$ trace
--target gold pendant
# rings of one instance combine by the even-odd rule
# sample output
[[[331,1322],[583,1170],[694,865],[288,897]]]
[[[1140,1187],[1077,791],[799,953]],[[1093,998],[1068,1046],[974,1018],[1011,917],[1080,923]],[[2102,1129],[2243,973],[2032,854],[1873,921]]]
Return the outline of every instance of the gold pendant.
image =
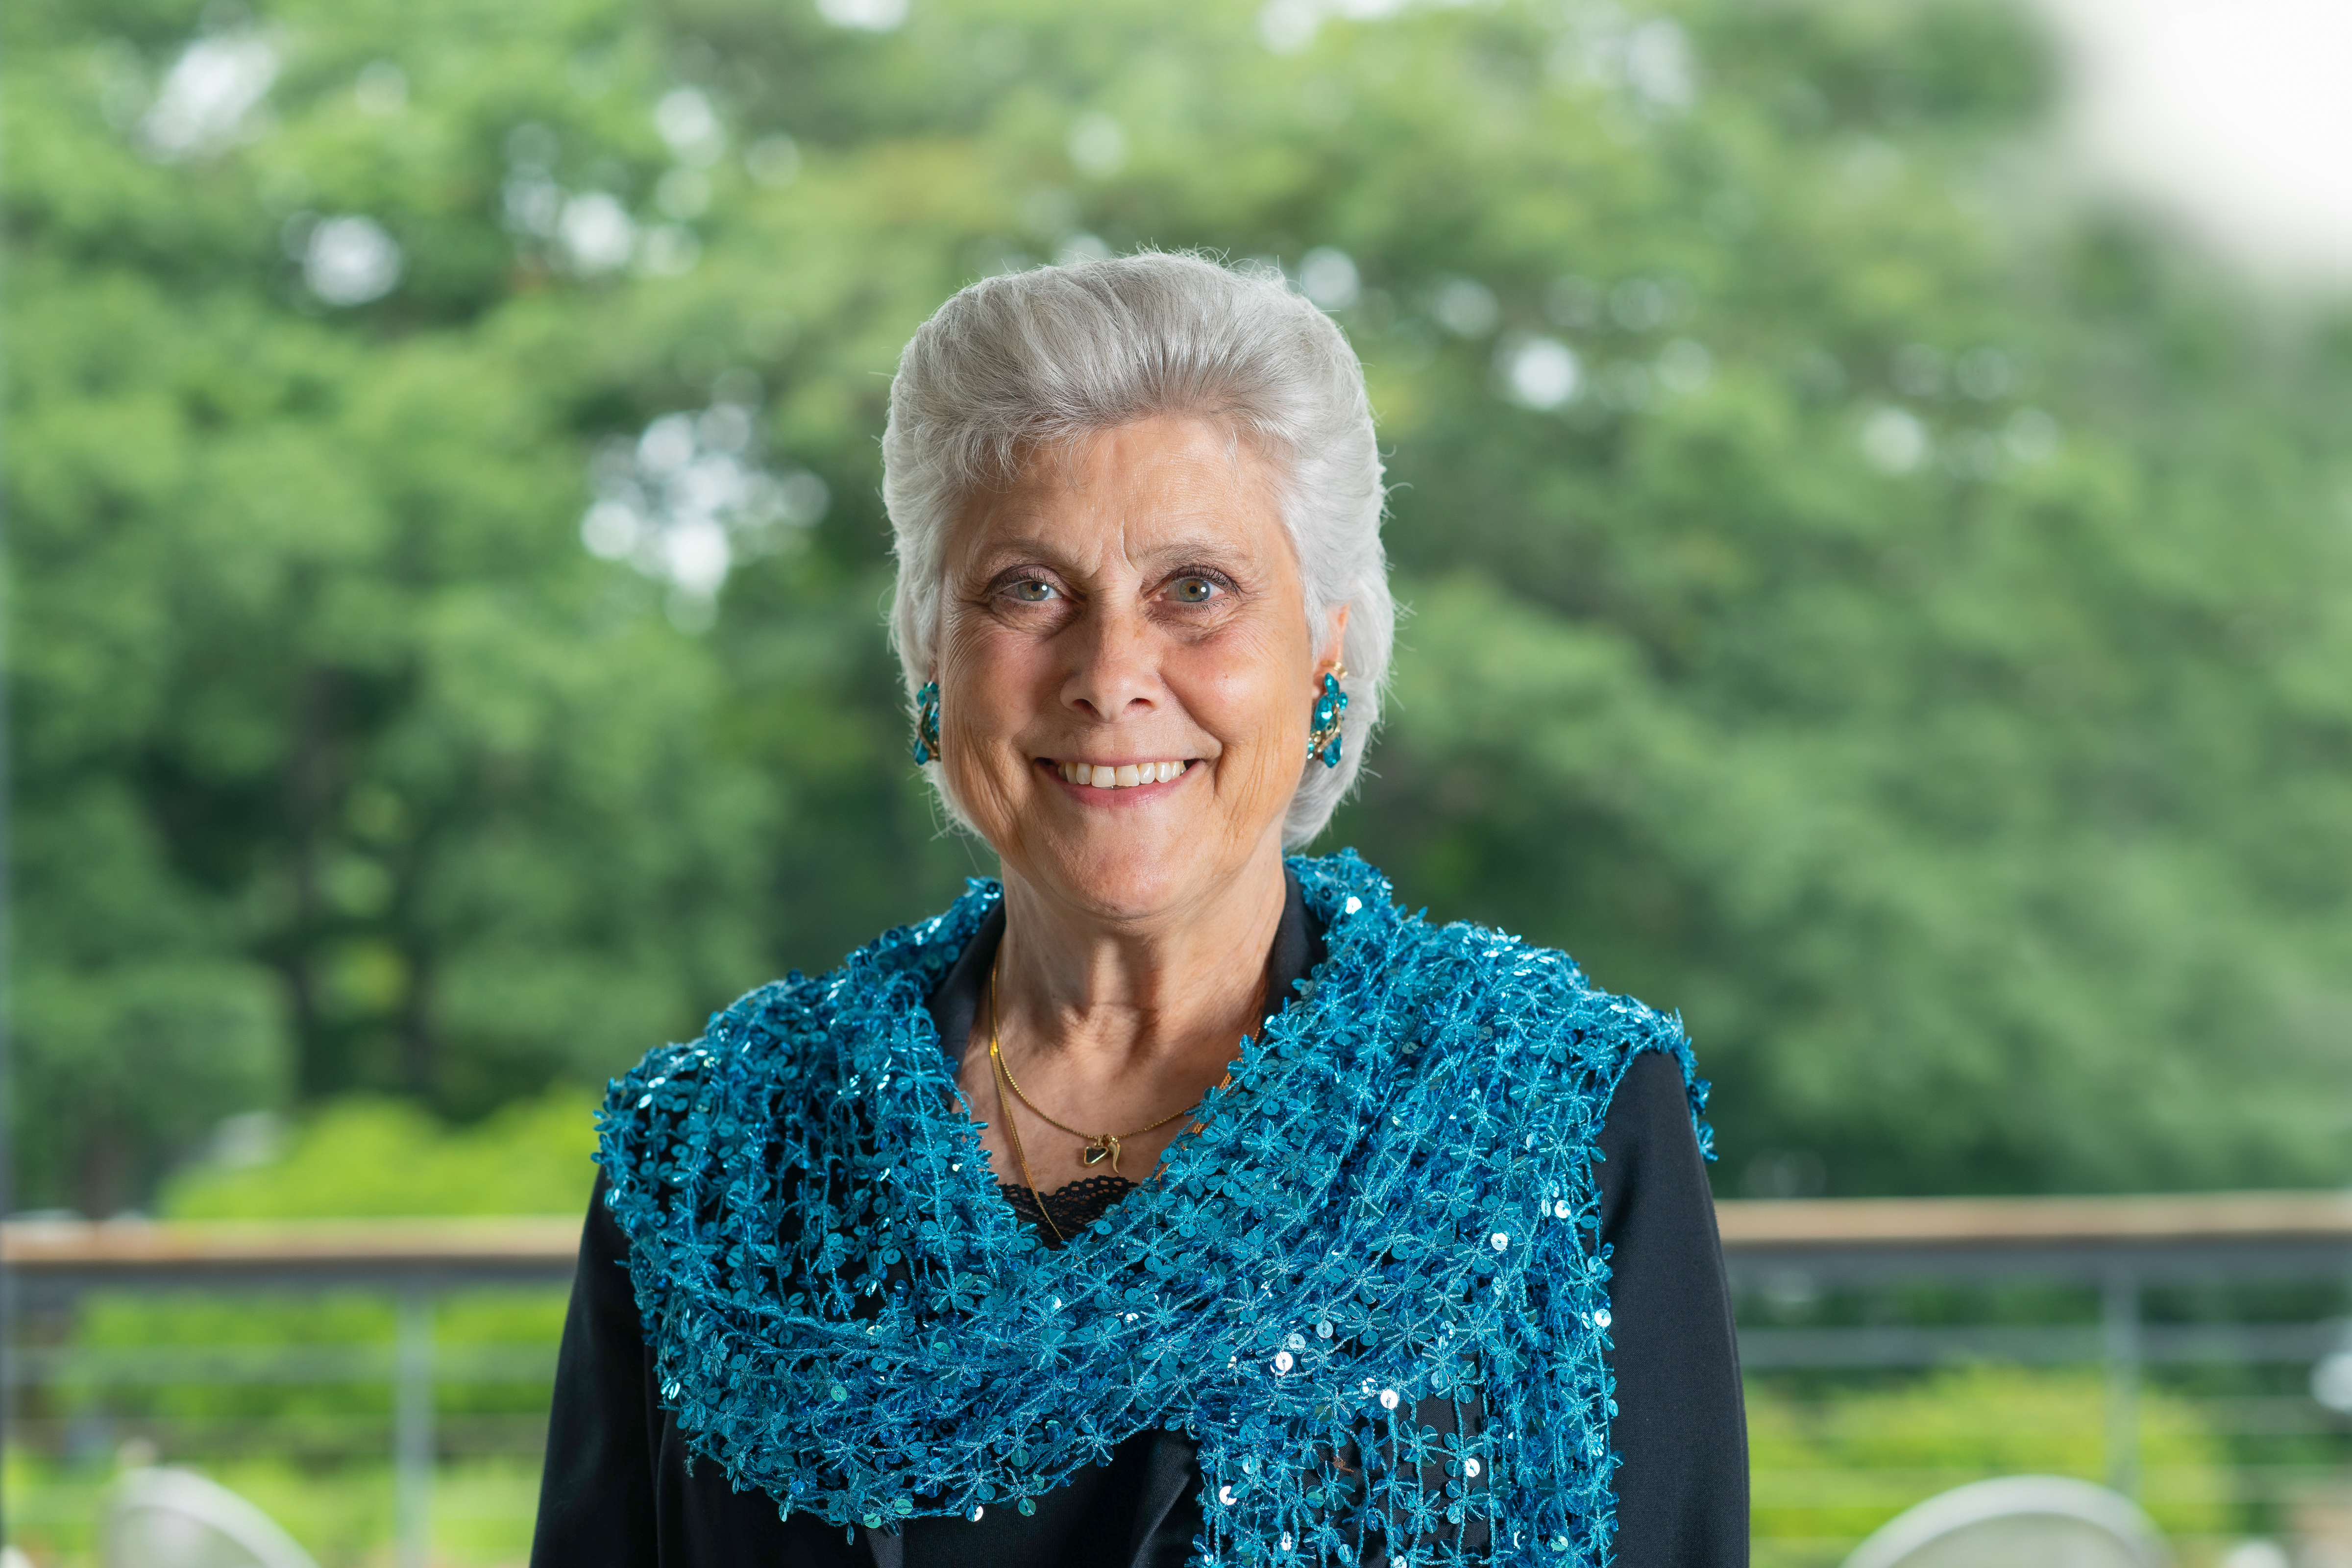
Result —
[[[1090,1168],[1108,1159],[1115,1174],[1118,1169],[1119,1141],[1117,1137],[1105,1134],[1091,1140],[1082,1153],[1083,1163]]]

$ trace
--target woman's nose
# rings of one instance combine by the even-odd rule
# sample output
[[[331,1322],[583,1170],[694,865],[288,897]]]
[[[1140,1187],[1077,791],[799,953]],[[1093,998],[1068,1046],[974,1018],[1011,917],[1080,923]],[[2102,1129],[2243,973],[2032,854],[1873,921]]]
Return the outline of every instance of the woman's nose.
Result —
[[[1086,616],[1072,640],[1073,662],[1064,683],[1063,700],[1099,721],[1111,721],[1148,710],[1156,703],[1160,688],[1158,663],[1158,641],[1145,617],[1130,608],[1099,609]]]

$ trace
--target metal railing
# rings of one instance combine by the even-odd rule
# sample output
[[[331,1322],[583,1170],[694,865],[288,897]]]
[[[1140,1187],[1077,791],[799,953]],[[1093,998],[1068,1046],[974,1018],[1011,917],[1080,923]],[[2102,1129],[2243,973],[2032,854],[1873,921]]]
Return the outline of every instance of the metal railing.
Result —
[[[8,1392],[74,1382],[119,1386],[385,1383],[391,1390],[395,1559],[401,1568],[424,1568],[428,1553],[436,1456],[436,1384],[468,1379],[523,1381],[552,1376],[553,1345],[436,1347],[435,1303],[446,1293],[487,1287],[569,1284],[581,1231],[577,1219],[519,1219],[233,1223],[14,1222],[0,1226],[0,1260],[10,1275],[17,1314],[58,1313],[93,1292],[379,1290],[396,1302],[393,1344],[205,1347],[11,1347],[5,1366]]]
[[[2330,1321],[2151,1326],[2142,1320],[2145,1292],[2161,1285],[2352,1280],[2352,1193],[2252,1193],[2105,1197],[1786,1201],[1721,1204],[1717,1215],[1735,1291],[1755,1292],[1793,1274],[1816,1288],[1926,1280],[1940,1283],[2032,1280],[2096,1289],[2099,1313],[2095,1325],[1883,1324],[1795,1329],[1740,1324],[1742,1367],[1753,1372],[1784,1368],[1911,1368],[1961,1359],[2029,1364],[2102,1364],[2106,1376],[2106,1482],[2126,1496],[2138,1493],[2140,1384],[2149,1363],[2313,1363],[2342,1343],[2343,1325]]]
[[[2352,1283],[2352,1194],[2237,1194],[2096,1198],[1727,1202],[1717,1210],[1727,1266],[1743,1309],[1739,1349],[1749,1373],[1882,1372],[1976,1360],[2032,1365],[2095,1364],[2105,1368],[2106,1479],[2126,1494],[2137,1489],[2141,1386],[2149,1367],[2202,1363],[2309,1364],[2341,1346],[2342,1325],[2326,1315],[2254,1321],[2150,1322],[2143,1309],[2149,1291],[2181,1286]],[[8,1348],[5,1380],[13,1398],[41,1388],[374,1383],[390,1390],[396,1561],[409,1568],[425,1562],[436,1454],[436,1384],[472,1381],[540,1382],[552,1373],[553,1344],[436,1345],[436,1304],[452,1293],[513,1285],[562,1289],[572,1274],[580,1224],[564,1218],[224,1224],[19,1222],[0,1226],[0,1249],[20,1320],[63,1321],[92,1293],[379,1291],[396,1303],[389,1345],[115,1346],[18,1343]],[[1757,1302],[1920,1285],[1953,1291],[2022,1280],[2095,1298],[2095,1315],[2074,1323],[1858,1321],[1788,1326]]]
[[[2116,1197],[1743,1203],[1719,1205],[1726,1256],[1738,1301],[1740,1357],[1753,1386],[1865,1386],[1892,1375],[1973,1363],[2100,1369],[2102,1469],[2110,1487],[2158,1506],[2199,1487],[2226,1490],[2242,1519],[2281,1515],[2295,1493],[2352,1481],[2352,1421],[2320,1406],[2307,1392],[2313,1364],[2344,1350],[2352,1297],[2352,1194],[2283,1193]],[[2171,1415],[2196,1415],[2230,1455],[2225,1468],[2199,1474],[2147,1470],[2142,1464],[2144,1404],[2159,1397]],[[1776,1492],[1853,1497],[1874,1484],[1921,1496],[1972,1476],[1854,1471],[1756,1475],[1759,1518]],[[1811,1311],[1775,1310],[1774,1300],[1815,1303]],[[1834,1542],[1811,1560],[1836,1562]]]

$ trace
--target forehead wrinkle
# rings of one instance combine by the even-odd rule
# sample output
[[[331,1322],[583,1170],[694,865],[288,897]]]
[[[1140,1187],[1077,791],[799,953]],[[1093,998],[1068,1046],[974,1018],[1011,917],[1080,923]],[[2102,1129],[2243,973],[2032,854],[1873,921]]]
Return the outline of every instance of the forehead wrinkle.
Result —
[[[1214,446],[1230,469],[1240,470],[1244,453],[1265,461],[1268,456],[1227,409],[1172,406],[1141,414],[1122,422],[1042,436],[1020,442],[1006,454],[1002,488],[1017,487],[1024,474],[1038,467],[1051,468],[1065,484],[1079,482],[1099,445],[1112,437],[1149,423],[1188,425],[1210,433]]]
[[[1036,437],[1017,442],[1003,454],[993,475],[967,494],[966,509],[983,495],[989,498],[985,510],[992,513],[1009,503],[1017,508],[1043,491],[1084,496],[1118,478],[1101,459],[1105,445],[1120,434],[1149,424],[1188,426],[1209,436],[1209,446],[1222,462],[1227,477],[1248,488],[1278,483],[1279,461],[1221,410],[1168,408],[1105,426]],[[1164,489],[1172,477],[1182,489],[1181,462],[1155,464]]]
[[[970,563],[974,566],[1024,558],[1056,563],[1094,563],[1108,556],[1138,567],[1192,560],[1264,562],[1262,535],[1270,528],[1286,553],[1291,550],[1288,534],[1270,497],[1260,491],[1237,508],[1230,496],[1204,494],[1197,476],[1161,469],[1148,497],[1113,502],[1085,486],[1050,489],[1030,484],[995,493],[968,515],[962,530],[971,530]],[[1093,525],[1074,530],[1038,526],[1051,516],[1081,513]],[[1236,473],[1246,489],[1258,490],[1246,473]],[[1252,526],[1234,526],[1245,514]],[[1173,538],[1160,536],[1170,529],[1181,530]]]
[[[1265,531],[1253,529],[1189,531],[1171,538],[1138,539],[1132,522],[1108,529],[1108,547],[1098,551],[1072,549],[1073,541],[1060,541],[1031,532],[981,542],[972,558],[975,567],[983,569],[1000,563],[1031,560],[1051,564],[1097,568],[1107,559],[1116,560],[1139,571],[1196,563],[1207,564],[1228,563],[1260,566],[1265,562],[1263,542],[1252,535]],[[1286,549],[1288,537],[1277,524],[1272,530]],[[1101,535],[1086,542],[1097,544]]]

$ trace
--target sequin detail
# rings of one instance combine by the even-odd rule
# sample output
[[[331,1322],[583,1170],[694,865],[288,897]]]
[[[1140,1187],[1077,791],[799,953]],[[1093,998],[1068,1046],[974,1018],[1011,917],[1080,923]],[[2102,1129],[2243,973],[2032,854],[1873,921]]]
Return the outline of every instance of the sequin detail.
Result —
[[[1551,1562],[1605,1563],[1614,1519],[1594,1142],[1619,1079],[1639,1051],[1672,1053],[1703,1109],[1679,1021],[1591,987],[1566,957],[1472,925],[1434,926],[1395,907],[1380,874],[1347,853],[1291,863],[1325,931],[1328,958],[1244,1054],[1148,1185],[1119,1195],[1053,1251],[998,1192],[923,1001],[1002,895],[983,881],[940,917],[887,933],[824,977],[787,976],[719,1014],[698,1043],[657,1050],[613,1087],[601,1124],[604,1164],[663,1394],[692,1448],[730,1477],[837,1526],[1027,1505],[1145,1429],[1180,1429],[1196,1440],[1210,1510],[1191,1560],[1204,1568],[1264,1562],[1286,1539],[1302,1560],[1352,1559],[1376,1545],[1423,1568],[1500,1559],[1507,1542],[1542,1542]]]

